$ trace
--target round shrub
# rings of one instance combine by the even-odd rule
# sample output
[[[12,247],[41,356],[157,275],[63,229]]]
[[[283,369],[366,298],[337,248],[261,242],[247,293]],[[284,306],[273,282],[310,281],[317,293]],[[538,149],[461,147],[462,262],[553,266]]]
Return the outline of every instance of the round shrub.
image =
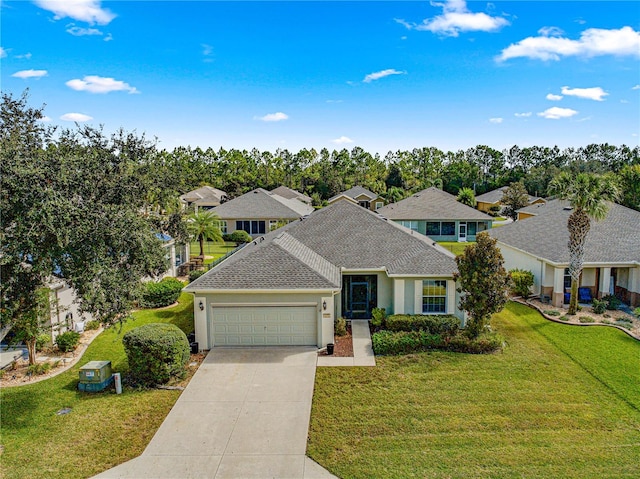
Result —
[[[133,329],[124,335],[123,342],[129,365],[129,377],[133,384],[145,387],[153,386],[159,384],[166,384],[171,378],[183,378],[186,372],[185,367],[190,358],[190,350],[188,340],[184,332],[174,325],[163,323],[152,323]]]
[[[92,321],[88,321],[85,325],[85,330],[96,330],[100,328],[100,322],[96,320],[90,320]]]
[[[341,337],[346,335],[347,333],[346,324],[346,320],[345,319],[341,317],[337,317],[334,321],[334,331],[335,335]]]
[[[36,339],[36,352],[40,352],[43,351],[46,346],[50,343],[51,343],[51,336],[48,334],[44,333],[39,335],[38,335]]]
[[[205,273],[205,271],[203,270],[194,270],[189,273],[188,278],[189,283],[193,282],[194,281]]]
[[[55,340],[56,344],[60,351],[65,352],[69,352],[75,350],[79,342],[80,334],[74,331],[67,331],[57,336]]]
[[[235,231],[229,235],[229,241],[234,242],[238,244],[243,243],[248,243],[252,241],[252,238],[250,234],[243,230],[237,230]]]
[[[509,271],[512,281],[512,293],[523,298],[528,298],[531,294],[531,288],[534,284],[534,276],[532,272],[527,270],[519,269],[514,269]]]
[[[176,302],[184,286],[182,282],[175,278],[171,277],[167,277],[158,282],[148,282],[143,285],[142,299],[140,305],[144,308],[158,308],[168,306]]]

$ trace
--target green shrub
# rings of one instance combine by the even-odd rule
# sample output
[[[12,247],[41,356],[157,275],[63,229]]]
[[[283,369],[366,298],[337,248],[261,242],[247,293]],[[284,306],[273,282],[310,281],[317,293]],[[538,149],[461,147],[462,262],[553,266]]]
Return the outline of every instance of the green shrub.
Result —
[[[534,276],[532,272],[527,270],[519,269],[513,269],[509,271],[512,281],[512,286],[511,290],[513,294],[520,296],[526,299],[531,295],[531,288],[534,284]]]
[[[194,270],[189,273],[188,278],[189,283],[190,283],[194,281],[204,274],[206,272],[203,270]]]
[[[55,340],[57,346],[60,351],[65,352],[69,352],[75,350],[79,342],[80,334],[74,331],[67,331],[57,336]]]
[[[372,334],[372,344],[375,354],[382,355],[396,355],[429,350],[443,347],[444,343],[441,335],[435,334],[431,334],[426,331],[394,331],[383,330]]]
[[[346,321],[344,318],[340,317],[334,320],[334,332],[336,336],[345,336],[347,333],[346,325]]]
[[[558,319],[562,321],[569,321],[570,318],[566,315],[563,315],[558,318]]]
[[[401,314],[388,316],[385,321],[386,327],[389,331],[426,331],[432,334],[438,334],[444,337],[450,337],[455,335],[459,331],[460,325],[460,320],[454,316],[450,315],[402,315]]]
[[[190,347],[185,333],[173,324],[163,323],[151,323],[131,330],[125,334],[122,340],[129,364],[129,378],[134,385],[145,387],[166,383],[173,378],[183,378],[186,371],[185,367],[190,358]]]
[[[561,313],[559,311],[555,310],[548,310],[544,311],[545,314],[551,316],[560,316]]]
[[[617,319],[614,324],[622,327],[629,330],[632,329],[633,324],[632,324],[631,320],[630,320],[623,318],[619,318],[621,319]]]
[[[5,370],[4,369],[0,369],[0,379],[3,379],[5,374]]]
[[[158,282],[148,282],[143,285],[144,287],[141,303],[141,307],[146,308],[158,308],[168,306],[176,302],[184,286],[182,282],[175,278],[171,277],[167,277]]]
[[[603,300],[599,300],[593,297],[592,302],[592,309],[595,314],[603,314],[605,311],[607,306],[607,302]]]
[[[372,313],[371,325],[377,328],[384,327],[386,318],[386,312],[385,308],[373,308]]]
[[[609,310],[617,310],[618,308],[621,304],[622,303],[620,299],[613,295],[608,294],[610,295],[603,296],[602,301],[606,301],[606,309]]]
[[[471,339],[465,335],[458,335],[450,339],[447,345],[446,349],[450,351],[455,352],[474,354],[485,354],[494,352],[500,350],[504,344],[504,340],[500,335],[493,333],[484,334],[474,339]]]
[[[499,205],[494,205],[489,208],[488,214],[493,217],[497,217],[500,213],[501,209],[501,206]]]
[[[99,329],[101,324],[100,321],[94,320],[92,320],[85,323],[85,330],[95,330]]]
[[[37,336],[36,341],[36,352],[41,352],[47,345],[51,343],[51,336],[48,334],[44,333]]]
[[[588,316],[583,316],[579,317],[579,322],[582,323],[593,323],[595,322],[594,319]]]
[[[636,307],[638,308],[635,308],[633,312],[636,317],[640,318],[640,307]]]
[[[232,233],[228,235],[228,241],[233,242],[239,244],[252,242],[252,238],[250,234],[243,230],[237,230]]]
[[[28,366],[27,371],[27,375],[42,375],[46,373],[51,370],[52,366],[49,362],[44,362],[40,363],[36,363]]]

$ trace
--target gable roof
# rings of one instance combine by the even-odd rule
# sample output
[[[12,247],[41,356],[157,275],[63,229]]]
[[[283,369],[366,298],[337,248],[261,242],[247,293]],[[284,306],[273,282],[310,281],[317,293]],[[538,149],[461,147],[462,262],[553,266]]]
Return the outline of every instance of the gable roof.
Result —
[[[387,218],[397,220],[493,220],[490,216],[457,201],[456,197],[444,191],[434,187],[430,187],[396,203],[389,204],[377,210],[379,214]]]
[[[287,199],[295,199],[303,202],[309,204],[312,202],[312,199],[308,196],[301,193],[296,190],[289,188],[285,186],[280,186],[270,191],[272,193],[280,196]]]
[[[367,197],[372,201],[380,196],[363,187],[358,185],[334,196],[328,199],[328,203],[332,203],[333,201],[337,199],[341,196],[345,196],[355,200],[357,198],[363,195]]]
[[[568,240],[569,236],[567,221],[572,211],[567,201],[559,200],[551,200],[544,205],[527,207],[527,209],[535,208],[536,216],[515,222],[497,229],[491,229],[488,233],[502,243],[554,263],[568,264],[569,260]],[[631,263],[640,264],[640,212],[625,207],[614,203],[608,203],[609,208],[606,219],[599,221],[592,221],[585,245],[584,263]]]
[[[278,219],[293,220],[309,214],[313,211],[312,207],[300,201],[293,199],[287,199],[261,188],[258,188],[212,209],[211,211],[216,214],[222,219]]]
[[[371,211],[349,202],[340,201],[252,242],[186,287],[185,291],[199,291],[216,289],[341,289],[341,270],[386,270],[389,275],[412,276],[451,276],[457,269],[454,255],[435,244],[428,238],[392,222],[387,221]]]
[[[221,201],[228,198],[226,192],[210,186],[203,186],[184,194],[179,197],[182,201],[189,203],[194,203],[198,205],[207,205],[205,206],[220,204]]]
[[[492,204],[497,204],[501,202],[504,193],[508,186],[505,186],[500,188],[492,190],[476,197],[476,201],[481,202]],[[530,204],[537,200],[542,199],[533,195],[528,195],[528,200]]]

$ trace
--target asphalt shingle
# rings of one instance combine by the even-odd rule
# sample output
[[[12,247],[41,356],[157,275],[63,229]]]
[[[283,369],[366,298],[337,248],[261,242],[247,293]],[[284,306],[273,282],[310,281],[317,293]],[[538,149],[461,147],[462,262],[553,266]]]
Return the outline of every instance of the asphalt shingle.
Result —
[[[294,199],[288,199],[272,193],[260,188],[258,188],[241,196],[215,207],[211,211],[216,214],[222,219],[259,219],[263,220],[274,219],[293,220],[309,214],[313,211],[313,207]]]

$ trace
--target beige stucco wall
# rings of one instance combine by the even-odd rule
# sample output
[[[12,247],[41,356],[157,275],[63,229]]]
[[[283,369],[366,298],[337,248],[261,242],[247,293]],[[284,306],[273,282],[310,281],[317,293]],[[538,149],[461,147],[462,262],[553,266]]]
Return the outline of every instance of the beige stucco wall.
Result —
[[[532,272],[534,276],[534,283],[532,290],[532,294],[540,294],[542,281],[544,275],[545,281],[544,286],[553,286],[553,270],[543,272],[543,266],[541,261],[532,256],[517,250],[499,242],[498,245],[505,261],[505,267],[508,271],[517,268],[527,270]]]

